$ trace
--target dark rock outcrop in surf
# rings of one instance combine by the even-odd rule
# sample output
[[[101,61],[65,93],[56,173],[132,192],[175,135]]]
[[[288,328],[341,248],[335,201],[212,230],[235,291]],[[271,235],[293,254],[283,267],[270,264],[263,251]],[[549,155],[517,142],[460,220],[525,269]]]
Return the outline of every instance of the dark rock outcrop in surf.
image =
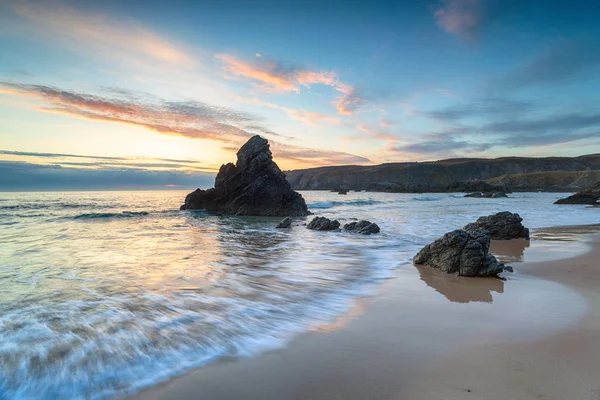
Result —
[[[600,196],[600,181],[594,185],[578,192],[568,197],[561,199],[557,200],[554,204],[577,204],[592,205],[599,204]]]
[[[292,218],[290,217],[286,217],[276,225],[276,228],[281,229],[290,228],[292,224]]]
[[[357,222],[352,222],[344,225],[343,229],[345,231],[357,233],[367,235],[379,233],[380,229],[378,225],[366,220],[362,220]]]
[[[339,221],[335,220],[331,220],[325,217],[315,217],[307,226],[308,229],[322,231],[328,231],[339,230],[340,226]]]
[[[524,227],[522,224],[522,219],[518,214],[505,211],[496,214],[480,217],[475,223],[471,223],[464,226],[463,230],[469,232],[477,230],[481,230],[488,234],[492,240],[505,240],[521,238],[524,239],[529,239],[529,229]]]
[[[215,180],[215,187],[207,190],[198,189],[186,196],[185,203],[181,206],[181,210],[193,210],[204,209],[225,214],[261,216],[305,216],[310,214],[303,197],[292,189],[285,176],[274,161],[267,140],[257,135],[253,137],[238,150],[236,164],[230,163],[221,166]]]
[[[462,230],[456,230],[446,234],[432,243],[425,246],[413,259],[413,263],[418,264],[425,265],[437,268],[447,273],[470,277],[483,276],[496,276],[504,270],[504,265],[497,260],[493,255],[489,254],[490,238],[486,232],[481,230],[473,230],[469,232]]]

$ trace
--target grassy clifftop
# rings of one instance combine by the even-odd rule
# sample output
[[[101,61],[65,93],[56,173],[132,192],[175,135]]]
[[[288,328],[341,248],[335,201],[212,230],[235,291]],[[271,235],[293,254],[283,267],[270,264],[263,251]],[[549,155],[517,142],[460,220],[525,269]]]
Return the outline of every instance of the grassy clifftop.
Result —
[[[489,159],[466,158],[417,163],[392,163],[370,166],[332,166],[290,171],[285,172],[295,190],[329,190],[344,187],[351,189],[404,192],[445,192],[451,186],[461,182],[486,181],[493,184],[507,186],[511,190],[575,191],[585,187],[598,180],[600,172],[600,153],[576,157],[552,157],[542,158],[508,157]]]

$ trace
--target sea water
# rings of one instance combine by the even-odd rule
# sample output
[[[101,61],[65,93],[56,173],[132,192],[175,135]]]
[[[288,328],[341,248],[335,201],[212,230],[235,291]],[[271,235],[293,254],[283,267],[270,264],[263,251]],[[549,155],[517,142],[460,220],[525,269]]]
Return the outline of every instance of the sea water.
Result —
[[[301,192],[313,214],[339,219],[342,224],[358,219],[369,219],[382,227],[379,235],[365,236],[341,232],[314,232],[301,225],[312,217],[299,218],[291,229],[275,230],[278,218],[221,216],[199,211],[178,211],[186,192],[178,191],[123,192],[0,193],[0,399],[26,398],[105,398],[128,394],[220,358],[246,357],[286,345],[299,334],[328,325],[347,312],[357,297],[375,293],[381,280],[394,277],[421,247],[450,230],[457,229],[483,215],[506,210],[520,213],[529,228],[600,223],[600,208],[552,205],[563,194],[515,193],[510,198],[488,199],[463,198],[461,194],[418,194]],[[402,273],[416,273],[410,267]]]

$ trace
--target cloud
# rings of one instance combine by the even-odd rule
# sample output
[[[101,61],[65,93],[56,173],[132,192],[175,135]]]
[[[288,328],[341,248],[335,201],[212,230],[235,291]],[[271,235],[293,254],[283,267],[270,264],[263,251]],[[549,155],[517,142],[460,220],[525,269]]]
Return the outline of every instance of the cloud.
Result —
[[[131,21],[119,21],[100,15],[84,14],[70,7],[53,2],[38,2],[34,3],[26,0],[18,0],[13,3],[16,14],[30,22],[33,30],[42,36],[46,37],[50,36],[69,42],[71,48],[80,51],[100,51],[104,55],[123,57],[132,60],[139,56],[158,62],[176,64],[182,66],[193,66],[196,62],[192,56],[182,47]]]
[[[486,123],[478,125],[457,125],[447,128],[442,132],[429,135],[423,141],[406,145],[391,147],[391,151],[412,153],[422,155],[454,156],[465,153],[482,152],[495,147],[512,148],[520,148],[546,146],[569,143],[587,139],[600,138],[600,113],[576,113],[554,114],[529,118],[517,117],[507,119],[503,113],[497,115],[495,111],[485,116],[489,117]],[[474,107],[466,107],[467,112],[449,113],[451,121],[464,117],[473,115]]]
[[[38,164],[62,166],[75,166],[97,168],[134,168],[167,169],[175,171],[189,170],[198,171],[215,172],[219,169],[215,166],[205,165],[198,161],[189,160],[158,158],[122,157],[117,157],[95,156],[74,154],[56,153],[46,153],[0,150],[0,156],[5,156],[10,161],[15,158],[22,160],[34,159]],[[47,162],[43,159],[48,159]]]
[[[438,26],[446,32],[457,36],[465,40],[471,41],[476,40],[489,17],[486,0],[443,0],[442,6],[435,10],[434,15]]]
[[[449,133],[440,133],[428,135],[427,140],[417,143],[391,147],[390,151],[412,153],[429,156],[433,155],[449,157],[453,157],[456,156],[456,151],[459,150],[469,153],[486,151],[493,146],[489,143],[476,143],[465,140],[459,140],[451,135],[453,134],[448,132]]]
[[[349,85],[340,81],[336,73],[331,71],[315,71],[288,63],[268,60],[261,56],[252,62],[247,62],[231,55],[218,53],[215,57],[224,63],[225,71],[231,75],[252,80],[260,90],[270,92],[291,92],[300,93],[301,87],[309,87],[316,84],[328,86],[341,93],[332,103],[340,115],[352,115],[362,109],[367,103],[365,97],[360,95],[356,89]]]
[[[309,165],[317,163],[319,165],[334,165],[357,164],[370,164],[373,162],[369,159],[364,157],[343,152],[333,152],[300,147],[298,146],[291,146],[279,143],[273,143],[272,147],[274,154],[278,157],[282,157],[289,160],[293,160],[301,164]]]
[[[600,113],[587,114],[573,113],[568,114],[554,115],[536,119],[518,119],[488,123],[480,128],[481,132],[486,132],[489,134],[496,134],[501,136],[500,144],[509,147],[548,145],[572,142],[579,140],[597,137],[600,135]]]
[[[306,87],[316,84],[321,84],[334,87],[338,84],[338,79],[335,73],[331,72],[317,72],[293,65],[264,59],[264,57],[260,57],[254,62],[247,62],[228,54],[217,54],[215,57],[224,63],[226,71],[233,75],[251,79],[259,83],[264,90],[268,91],[299,92],[302,85]]]
[[[344,94],[332,102],[340,115],[352,115],[357,112],[363,109],[368,103],[365,97],[358,92],[355,88],[346,85],[342,85],[337,90]]]
[[[55,158],[84,158],[89,159],[112,160],[126,160],[126,158],[118,157],[91,156],[80,155],[59,153],[46,153],[28,152],[16,151],[0,150],[0,154],[6,155],[21,156],[32,157]]]
[[[555,46],[545,51],[537,57],[523,66],[508,74],[497,78],[491,79],[489,85],[491,90],[515,89],[532,86],[552,85],[564,83],[583,77],[588,73],[597,72],[600,64],[600,43],[587,41],[568,41]]]
[[[474,102],[458,104],[438,110],[432,111],[424,114],[430,117],[442,121],[457,121],[462,119],[471,118],[508,117],[513,118],[517,115],[520,115],[529,112],[534,108],[532,102],[514,100],[502,98],[485,98]]]
[[[261,119],[250,114],[222,107],[218,107],[195,101],[173,102],[162,101],[158,99],[146,100],[119,97],[117,91],[113,91],[113,96],[109,97],[71,91],[48,86],[0,81],[0,93],[35,97],[48,104],[38,110],[99,121],[127,124],[145,128],[161,134],[181,136],[193,139],[206,139],[222,143],[229,149],[235,145],[235,150],[250,137],[256,134],[264,134],[281,138],[288,137],[271,131],[261,125]],[[301,160],[309,164],[312,154],[312,163],[338,163],[342,160],[351,160],[365,162],[370,161],[361,157],[333,151],[307,151],[310,149],[300,148],[294,151],[294,146],[279,144],[271,140],[274,147],[283,149],[276,157],[285,158],[289,155],[289,160]],[[298,115],[298,118],[326,118],[306,112]]]
[[[55,190],[99,190],[122,189],[147,189],[174,188],[189,189],[199,187],[205,188],[212,186],[215,174],[199,172],[162,171],[129,168],[115,169],[66,168],[55,165],[46,165],[22,162],[0,161],[0,191]]]
[[[282,106],[274,103],[268,102],[255,98],[245,98],[237,96],[235,99],[240,102],[244,103],[253,104],[265,107],[267,107],[283,111],[289,115],[290,117],[307,125],[314,127],[324,123],[335,125],[340,124],[340,119],[339,117],[317,112],[305,110],[300,110]]]

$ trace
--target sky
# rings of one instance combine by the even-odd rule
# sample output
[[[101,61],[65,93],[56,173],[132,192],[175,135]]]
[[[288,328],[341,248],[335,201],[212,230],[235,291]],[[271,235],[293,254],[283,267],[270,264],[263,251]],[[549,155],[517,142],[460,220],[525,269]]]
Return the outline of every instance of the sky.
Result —
[[[600,152],[600,3],[596,0],[527,0],[265,1],[110,0],[96,1],[40,0],[0,0],[0,190],[122,188],[189,188],[210,186],[221,164],[234,160],[237,149],[250,137],[257,134],[269,139],[276,163],[285,170],[318,166],[435,160],[454,157],[547,156],[574,156]]]

